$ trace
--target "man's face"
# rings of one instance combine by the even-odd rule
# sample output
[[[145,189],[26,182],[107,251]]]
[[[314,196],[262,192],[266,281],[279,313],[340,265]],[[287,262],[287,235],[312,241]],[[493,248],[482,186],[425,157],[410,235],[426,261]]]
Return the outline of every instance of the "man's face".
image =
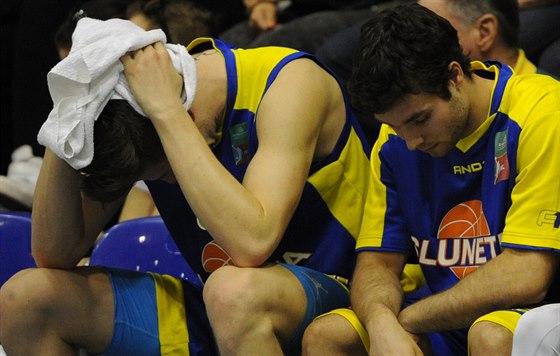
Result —
[[[446,155],[456,144],[462,138],[469,134],[468,116],[469,110],[468,100],[452,87],[451,90],[452,97],[447,101],[433,94],[409,94],[401,101],[396,104],[387,112],[380,114],[375,114],[378,120],[391,126],[400,138],[406,141],[408,149],[421,151],[429,154],[434,157],[441,157]]]

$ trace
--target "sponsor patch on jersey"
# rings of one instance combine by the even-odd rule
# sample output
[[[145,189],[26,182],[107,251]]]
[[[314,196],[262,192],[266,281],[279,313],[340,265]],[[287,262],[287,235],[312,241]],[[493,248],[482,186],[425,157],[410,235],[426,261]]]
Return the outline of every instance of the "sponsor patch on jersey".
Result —
[[[232,151],[235,163],[237,165],[243,164],[249,161],[249,135],[246,121],[238,124],[231,127],[230,132],[231,143]]]
[[[508,179],[510,174],[510,170],[508,158],[507,153],[507,146],[508,128],[504,131],[498,132],[495,137],[495,171],[494,184],[498,184],[500,182]]]

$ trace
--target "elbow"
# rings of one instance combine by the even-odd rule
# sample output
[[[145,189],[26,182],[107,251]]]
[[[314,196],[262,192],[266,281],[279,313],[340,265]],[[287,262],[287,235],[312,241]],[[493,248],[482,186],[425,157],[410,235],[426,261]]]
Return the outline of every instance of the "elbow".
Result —
[[[545,283],[544,281],[534,281],[534,280],[527,283],[519,283],[518,288],[512,289],[513,294],[509,294],[511,299],[508,301],[504,301],[504,305],[500,305],[500,308],[506,307],[519,306],[525,306],[537,304],[543,301],[548,293],[549,283]]]
[[[259,267],[263,265],[267,260],[270,254],[266,254],[258,251],[250,250],[252,251],[244,251],[233,256],[232,257],[234,264],[238,267],[250,268]]]
[[[267,261],[273,253],[277,245],[264,241],[271,241],[264,239],[255,240],[253,239],[248,239],[245,241],[251,241],[247,244],[241,247],[235,252],[233,252],[231,256],[236,266],[241,267],[259,267],[266,263]]]
[[[549,286],[548,284],[539,284],[535,283],[534,285],[528,288],[527,289],[525,297],[526,299],[523,304],[528,305],[536,304],[542,302],[545,298],[547,294]]]
[[[62,252],[58,253],[54,253],[43,250],[33,249],[32,252],[32,256],[37,266],[38,267],[47,268],[66,269],[70,269],[75,267],[77,263],[73,258],[66,257],[66,259],[62,254]]]

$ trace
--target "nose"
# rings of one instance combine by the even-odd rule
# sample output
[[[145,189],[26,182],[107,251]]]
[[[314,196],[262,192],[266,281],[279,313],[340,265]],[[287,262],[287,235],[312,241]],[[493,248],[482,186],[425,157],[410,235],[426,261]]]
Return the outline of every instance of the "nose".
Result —
[[[401,128],[399,129],[394,128],[398,136],[402,138],[405,142],[409,150],[416,150],[423,142],[424,144],[424,140],[421,134],[408,129]]]

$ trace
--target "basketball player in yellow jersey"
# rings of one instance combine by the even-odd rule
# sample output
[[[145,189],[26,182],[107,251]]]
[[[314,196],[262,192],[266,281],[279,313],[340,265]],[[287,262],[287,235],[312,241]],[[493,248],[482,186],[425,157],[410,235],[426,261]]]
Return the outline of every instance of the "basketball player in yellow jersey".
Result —
[[[307,355],[343,354],[396,355],[419,355],[423,352],[435,355],[511,355],[512,336],[517,321],[526,308],[537,303],[549,302],[555,291],[551,286],[560,261],[560,82],[548,76],[535,74],[514,75],[510,67],[497,61],[470,62],[459,45],[456,30],[444,19],[418,4],[397,7],[375,15],[363,26],[350,89],[353,101],[357,108],[378,118],[383,124],[371,156],[373,180],[357,245],[358,256],[351,287],[352,310],[347,309],[319,318],[307,329],[304,346]],[[409,255],[417,257],[432,295],[404,307],[398,278]]]
[[[4,285],[0,294],[0,342],[9,355],[72,355],[80,347],[94,354],[119,355],[263,355],[298,354],[304,329],[318,314],[350,304],[345,282],[351,275],[355,258],[355,239],[359,233],[367,189],[371,181],[368,157],[369,149],[340,83],[310,55],[293,49],[274,47],[247,49],[234,48],[221,41],[205,38],[196,40],[187,47],[196,70],[185,75],[196,79],[196,93],[188,110],[184,105],[183,79],[177,72],[166,48],[160,41],[121,57],[130,90],[146,117],[135,111],[127,100],[109,100],[95,123],[95,145],[92,163],[78,171],[48,148],[40,175],[33,211],[33,255],[41,268],[22,271]],[[76,261],[85,253],[136,180],[145,180],[159,211],[182,254],[204,284],[204,288],[167,276],[105,268],[74,268]],[[78,21],[78,34],[86,24],[96,25],[91,18]],[[69,93],[68,102],[81,93]]]

